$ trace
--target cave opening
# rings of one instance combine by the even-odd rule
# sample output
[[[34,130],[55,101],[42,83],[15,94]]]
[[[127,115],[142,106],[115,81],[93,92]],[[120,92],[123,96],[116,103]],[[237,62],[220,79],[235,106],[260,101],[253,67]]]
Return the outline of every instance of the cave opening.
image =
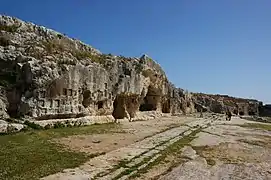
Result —
[[[243,113],[245,112],[241,111],[240,110],[239,115],[243,116],[245,114]]]
[[[248,112],[249,116],[255,116],[257,114],[255,112],[251,111]]]
[[[140,105],[139,110],[142,111],[153,111],[157,110],[157,106],[160,99],[160,94],[158,90],[150,86],[148,89],[148,91],[146,95],[143,100],[143,101]]]
[[[98,109],[102,109],[104,105],[104,102],[102,101],[98,101],[97,103]]]
[[[234,110],[233,113],[236,115],[238,115],[238,110]]]
[[[170,113],[170,100],[169,99],[165,101],[162,105],[162,113]]]
[[[125,118],[125,104],[124,97],[118,96],[117,96],[114,101],[113,104],[113,112],[112,114],[115,119],[121,119]]]
[[[91,103],[91,92],[89,90],[85,90],[83,93],[83,99],[82,103],[85,108],[89,106]]]
[[[115,119],[124,119],[125,117],[130,118],[134,118],[138,109],[139,105],[139,96],[137,95],[127,95],[121,94],[123,95],[117,95],[113,103],[113,112],[112,114]]]

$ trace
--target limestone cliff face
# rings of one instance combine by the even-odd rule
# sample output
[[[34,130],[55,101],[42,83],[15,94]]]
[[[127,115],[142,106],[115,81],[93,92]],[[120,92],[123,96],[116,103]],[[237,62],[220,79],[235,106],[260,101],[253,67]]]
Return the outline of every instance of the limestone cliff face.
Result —
[[[191,97],[188,92],[175,88],[168,80],[164,72],[158,64],[148,56],[144,55],[140,58],[129,58],[104,54],[88,45],[47,28],[22,21],[18,19],[6,16],[0,16],[0,56],[1,74],[0,85],[4,93],[1,94],[2,99],[0,103],[4,113],[3,116],[7,116],[6,111],[12,116],[19,116],[30,117],[39,120],[77,117],[89,115],[99,116],[100,115],[113,115],[116,119],[126,118],[130,119],[136,117],[138,111],[154,111],[166,113],[192,113],[194,109]]]
[[[112,115],[117,119],[127,118],[129,119],[136,118],[140,111],[150,111],[160,113],[183,114],[187,114],[202,110],[222,113],[228,109],[237,114],[241,114],[259,115],[259,109],[263,109],[261,103],[255,100],[249,100],[218,95],[210,95],[193,93],[193,94],[178,88],[169,82],[163,70],[156,62],[146,55],[139,58],[130,58],[108,54],[103,54],[94,48],[79,41],[47,28],[22,21],[16,18],[0,15],[0,118],[6,118],[10,116],[19,117],[26,117],[38,120],[72,118],[86,116],[93,116]]]
[[[237,115],[260,115],[259,110],[261,106],[262,108],[262,103],[256,100],[231,97],[226,95],[214,95],[199,93],[193,93],[193,97],[196,109],[199,111],[202,109],[204,111],[210,111],[218,113],[223,113],[227,111],[228,110]]]

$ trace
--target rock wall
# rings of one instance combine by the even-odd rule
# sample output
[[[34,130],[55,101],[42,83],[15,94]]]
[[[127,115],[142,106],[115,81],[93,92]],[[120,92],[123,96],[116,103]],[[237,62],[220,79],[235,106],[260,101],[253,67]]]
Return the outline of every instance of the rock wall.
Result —
[[[130,119],[135,118],[140,111],[153,111],[176,114],[181,113],[192,113],[194,110],[189,93],[175,87],[168,80],[164,72],[156,62],[146,55],[144,55],[140,58],[128,58],[121,56],[114,56],[110,54],[103,54],[99,51],[81,42],[49,29],[6,16],[0,16],[0,58],[1,72],[0,87],[6,92],[0,96],[7,100],[5,103],[0,102],[4,116],[9,115],[15,117],[23,117],[34,118],[35,120],[58,119],[74,118],[86,116],[99,116],[112,115],[117,119],[121,119],[126,118]]]
[[[6,92],[4,88],[0,87],[0,119],[5,119],[9,117],[9,115],[7,113],[8,102],[6,98]]]
[[[230,111],[234,114],[239,115],[260,115],[259,110],[263,103],[256,100],[250,99],[237,98],[224,95],[214,95],[199,93],[193,93],[193,100],[195,104],[196,109],[199,111],[203,110],[204,111],[211,111],[217,113],[224,113],[229,110]]]
[[[221,113],[228,109],[237,114],[241,114],[258,115],[260,103],[255,100],[250,100],[234,98],[227,96],[190,93],[182,89],[176,87],[170,83],[160,65],[146,55],[139,58],[130,58],[108,54],[104,54],[92,47],[81,42],[81,41],[68,37],[53,30],[17,19],[12,17],[4,16],[0,16],[0,63],[1,67],[0,72],[0,118],[4,119],[10,117],[23,117],[35,120],[62,119],[95,116],[112,116],[116,119],[121,119],[126,118],[130,119],[139,118],[145,116],[144,112],[157,112],[151,114],[168,113],[175,115],[180,114],[188,114],[198,111],[209,111]]]

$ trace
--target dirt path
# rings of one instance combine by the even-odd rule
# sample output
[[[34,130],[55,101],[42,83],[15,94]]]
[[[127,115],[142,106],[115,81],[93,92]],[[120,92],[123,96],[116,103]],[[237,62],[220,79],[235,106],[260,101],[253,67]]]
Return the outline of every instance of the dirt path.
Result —
[[[105,135],[83,136],[72,137],[58,140],[60,142],[68,146],[73,149],[88,152],[105,152],[107,153],[94,158],[77,168],[73,169],[67,169],[62,172],[43,178],[45,180],[74,180],[97,179],[111,180],[112,179],[161,179],[165,180],[210,179],[252,179],[271,179],[271,146],[271,132],[263,129],[255,129],[253,125],[247,125],[248,121],[235,117],[232,121],[222,121],[225,117],[212,114],[206,114],[204,118],[186,117],[171,117],[163,118],[147,121],[141,121],[129,123],[125,121],[122,125],[125,133],[120,133]]]

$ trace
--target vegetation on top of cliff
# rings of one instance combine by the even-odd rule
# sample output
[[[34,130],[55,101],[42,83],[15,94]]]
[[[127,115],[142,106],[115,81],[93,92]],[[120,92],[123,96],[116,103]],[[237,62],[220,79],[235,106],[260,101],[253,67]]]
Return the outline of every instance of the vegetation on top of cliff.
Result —
[[[74,39],[55,31],[41,26],[35,26],[31,23],[24,22],[20,20],[17,20],[22,24],[21,28],[17,23],[16,18],[4,16],[5,21],[4,22],[8,22],[9,25],[5,25],[5,23],[0,24],[0,30],[3,30],[7,32],[16,32],[20,27],[21,39],[19,40],[16,34],[9,34],[8,38],[0,36],[0,45],[5,46],[12,45],[12,42],[16,42],[16,48],[20,49],[21,53],[26,56],[30,56],[42,61],[51,60],[55,62],[60,65],[75,65],[78,63],[80,63],[87,66],[91,63],[96,63],[102,65],[106,69],[110,69],[113,65],[112,61],[119,61],[125,63],[129,63],[135,58],[131,58],[122,56],[114,56],[100,53],[99,51],[84,43],[79,40]],[[146,55],[143,55],[143,61],[139,60],[140,61],[135,60],[134,67],[137,73],[141,73],[144,68],[144,64],[149,65],[151,69],[156,71],[163,72],[159,65],[151,58]],[[30,32],[32,33],[26,34],[25,33],[32,31]]]
[[[192,93],[193,95],[198,96],[208,96],[215,99],[216,100],[220,99],[218,98],[223,98],[224,101],[234,101],[240,103],[244,102],[253,101],[257,102],[257,100],[253,99],[249,99],[234,97],[227,95],[212,94],[198,93]]]
[[[135,67],[136,72],[139,73],[143,70],[144,67],[143,66],[141,63],[137,63]]]
[[[24,22],[18,19],[23,26],[22,27],[24,31],[20,31],[20,33],[24,33],[28,31],[32,31],[31,38],[27,38],[19,42],[22,44],[18,45],[26,49],[23,52],[24,55],[31,56],[37,59],[42,60],[46,56],[53,56],[54,59],[58,61],[60,58],[59,64],[64,64],[75,65],[77,60],[90,60],[89,62],[97,63],[100,64],[106,68],[110,68],[110,62],[107,63],[107,59],[112,58],[112,55],[101,54],[99,51],[84,43],[79,40],[74,39],[60,33],[56,31],[40,26],[35,26],[31,23]],[[7,25],[4,23],[0,24],[0,30],[13,33],[17,31],[20,26],[15,23],[17,18],[6,16],[2,16],[6,21],[10,20],[9,25]],[[10,39],[0,37],[0,45],[5,46],[10,45]],[[134,58],[129,58],[122,56],[117,56],[117,60],[124,62],[128,62]],[[144,67],[140,64],[135,67],[137,72],[141,72]],[[151,58],[145,55],[145,59],[149,62],[154,62]],[[77,59],[74,61],[62,59],[68,59],[72,56]],[[11,39],[16,37],[11,35]],[[69,58],[65,58],[66,55]]]
[[[4,30],[2,31],[4,31],[13,33],[17,31],[19,27],[15,25],[8,25],[0,24],[0,31]]]
[[[64,46],[60,43],[58,41],[52,40],[48,40],[50,41],[44,41],[43,44],[45,48],[46,52],[51,53],[49,54],[60,52],[64,52],[65,50]]]
[[[50,40],[48,41],[44,41],[43,44],[44,47],[46,52],[49,54],[59,54],[64,53],[66,52],[71,54],[78,60],[90,59],[92,61],[90,62],[97,63],[103,65],[106,63],[106,58],[107,60],[108,55],[102,54],[96,54],[90,51],[79,50],[69,46],[64,42],[60,40]],[[74,65],[77,63],[74,61],[65,61],[63,60],[58,62],[60,64],[67,64]]]
[[[150,57],[148,56],[146,57],[148,61],[153,61],[154,63],[154,60]]]
[[[79,60],[86,59],[88,58],[92,60],[90,61],[101,64],[105,64],[105,63],[107,56],[103,54],[99,55],[91,53],[92,52],[84,51],[74,51],[72,54]]]

